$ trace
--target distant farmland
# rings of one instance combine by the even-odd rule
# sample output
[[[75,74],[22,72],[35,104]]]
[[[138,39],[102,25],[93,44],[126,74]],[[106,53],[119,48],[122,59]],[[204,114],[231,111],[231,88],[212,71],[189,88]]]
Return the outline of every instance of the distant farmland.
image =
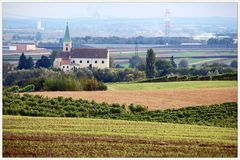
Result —
[[[227,49],[221,48],[176,48],[158,48],[157,45],[149,45],[149,49],[152,46],[154,50],[158,59],[168,59],[172,56],[174,56],[176,64],[177,63],[178,64],[181,59],[185,59],[188,60],[190,66],[193,65],[200,65],[204,63],[219,62],[230,64],[232,60],[237,60],[237,50],[233,48],[225,48]],[[129,47],[127,44],[125,49],[123,45],[119,45],[119,48],[117,44],[113,46],[115,47],[110,48],[110,55],[113,57],[116,64],[120,64],[125,67],[129,67],[129,59],[136,54],[134,46]],[[8,52],[4,51],[3,54],[3,61],[12,63],[13,64],[17,64],[21,53],[23,53],[21,51],[15,53],[11,52]],[[42,55],[50,55],[50,51],[48,50],[43,52],[37,51],[29,51],[25,52],[25,55],[30,56],[32,56],[33,60],[35,61],[41,58]],[[148,47],[144,46],[143,48],[139,47],[137,54],[141,57],[145,59]],[[99,45],[95,47],[101,47],[101,45]]]
[[[219,62],[230,64],[232,60],[237,60],[237,50],[235,49],[193,49],[184,49],[186,48],[178,49],[174,49],[166,48],[168,49],[162,48],[154,48],[154,50],[158,59],[169,59],[172,55],[175,59],[176,63],[179,63],[180,60],[184,59],[188,60],[190,66],[191,65],[200,65],[204,63]],[[120,64],[124,66],[128,66],[129,64],[129,59],[137,53],[141,58],[145,58],[146,57],[147,49],[140,49],[136,52],[133,50],[128,50],[130,51],[124,50],[113,51],[109,53],[114,57],[116,63]]]

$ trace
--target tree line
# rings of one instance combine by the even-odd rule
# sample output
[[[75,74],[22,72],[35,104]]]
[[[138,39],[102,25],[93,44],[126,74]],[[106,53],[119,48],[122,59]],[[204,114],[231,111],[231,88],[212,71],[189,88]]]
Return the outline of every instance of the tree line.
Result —
[[[149,49],[147,52],[146,58],[145,60],[140,57],[137,55],[133,56],[129,61],[129,67],[131,68],[135,68],[141,71],[145,71],[146,77],[149,78],[159,77],[169,75],[190,75],[197,76],[195,75],[203,76],[211,74],[216,74],[233,73],[237,71],[237,60],[233,60],[230,65],[225,65],[227,64],[215,62],[211,64],[206,63],[197,68],[194,64],[190,69],[189,66],[187,59],[182,59],[178,64],[178,65],[175,63],[173,55],[169,60],[161,59],[156,60],[156,54],[155,54],[153,49]]]
[[[127,38],[114,36],[110,37],[98,37],[86,36],[84,37],[78,37],[72,38],[73,45],[76,46],[83,44],[160,44],[162,45],[168,43],[168,44],[179,45],[182,43],[187,43],[196,42],[200,42],[197,40],[192,39],[194,38],[188,37],[145,37],[141,36],[135,37],[131,37]],[[59,42],[61,44],[63,43],[63,39],[60,39]]]
[[[21,70],[22,69],[27,69],[38,68],[42,67],[45,68],[49,68],[52,64],[50,60],[47,56],[41,56],[41,59],[37,60],[36,64],[35,65],[32,58],[30,55],[27,59],[26,56],[25,57],[24,53],[22,53],[19,59],[19,63],[18,64],[17,69]]]

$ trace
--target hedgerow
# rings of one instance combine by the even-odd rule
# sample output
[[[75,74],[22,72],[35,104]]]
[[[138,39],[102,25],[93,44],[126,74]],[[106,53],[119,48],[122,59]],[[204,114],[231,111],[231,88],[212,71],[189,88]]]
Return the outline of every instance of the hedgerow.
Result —
[[[138,83],[153,82],[167,82],[184,81],[197,81],[214,80],[237,80],[237,73],[229,73],[225,74],[213,75],[209,76],[211,75],[203,76],[186,76],[188,75],[182,76],[165,76],[149,79],[148,79],[137,81]]]
[[[129,106],[117,104],[99,103],[94,102],[96,101],[90,101],[81,99],[75,100],[71,98],[55,97],[57,98],[50,98],[37,95],[33,96],[31,95],[25,94],[21,96],[18,94],[14,94],[9,92],[3,94],[3,114],[6,115],[36,116],[57,117],[80,117],[103,118],[120,119],[124,120],[145,121],[168,122],[172,123],[193,124],[213,126],[226,127],[237,128],[237,103],[233,102],[231,103],[227,103],[204,106],[189,107],[178,109],[173,109],[150,111],[144,106],[131,104]]]

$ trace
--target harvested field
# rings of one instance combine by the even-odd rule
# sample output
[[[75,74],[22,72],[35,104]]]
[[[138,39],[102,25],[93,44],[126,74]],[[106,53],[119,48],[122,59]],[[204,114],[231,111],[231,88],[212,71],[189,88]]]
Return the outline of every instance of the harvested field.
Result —
[[[74,99],[78,99],[80,98],[90,100],[94,100],[97,102],[118,103],[123,104],[138,104],[148,106],[150,110],[160,109],[175,108],[179,108],[188,106],[205,105],[214,104],[218,104],[226,102],[237,102],[237,87],[224,87],[222,88],[210,88],[188,89],[182,89],[158,90],[119,90],[97,91],[72,91],[50,92],[33,92],[28,94],[37,95],[41,95],[51,97],[56,97],[60,96],[67,97],[71,97]]]
[[[229,128],[210,127],[204,126],[164,123],[152,122],[135,122],[131,121],[82,118],[63,118],[41,117],[3,116],[3,157],[237,157],[237,129]]]

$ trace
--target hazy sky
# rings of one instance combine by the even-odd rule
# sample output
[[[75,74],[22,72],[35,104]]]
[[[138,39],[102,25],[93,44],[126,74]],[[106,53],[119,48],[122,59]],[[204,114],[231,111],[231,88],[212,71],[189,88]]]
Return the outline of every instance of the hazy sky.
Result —
[[[150,18],[163,17],[166,9],[170,9],[172,17],[233,17],[237,18],[237,3],[3,3],[3,17],[18,17],[51,18],[61,18],[66,19],[86,17],[116,18]]]

